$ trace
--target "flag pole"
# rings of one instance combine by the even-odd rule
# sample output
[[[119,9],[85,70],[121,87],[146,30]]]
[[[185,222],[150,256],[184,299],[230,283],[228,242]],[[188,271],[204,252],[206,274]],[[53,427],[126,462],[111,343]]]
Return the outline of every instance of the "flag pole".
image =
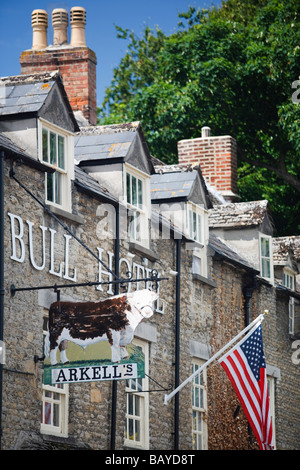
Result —
[[[245,333],[250,329],[256,324],[264,319],[264,314],[261,314],[252,322],[237,335],[221,349],[200,367],[189,377],[181,384],[169,394],[164,396],[164,404],[166,405],[168,401],[184,387],[188,383],[203,370],[218,357],[225,351],[234,343]]]

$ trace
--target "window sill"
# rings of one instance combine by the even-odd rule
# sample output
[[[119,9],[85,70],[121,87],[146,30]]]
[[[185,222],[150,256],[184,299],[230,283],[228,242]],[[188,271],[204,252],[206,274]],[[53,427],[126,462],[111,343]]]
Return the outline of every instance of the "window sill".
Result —
[[[53,205],[48,203],[46,206],[52,213],[59,217],[62,217],[78,224],[84,224],[84,219],[80,216],[69,212],[59,208]]]
[[[143,257],[145,257],[154,262],[159,260],[159,258],[152,250],[145,247],[137,243],[133,242],[129,242],[129,247],[130,251],[136,252],[138,254]]]
[[[204,277],[198,274],[192,274],[192,279],[195,280],[199,281],[210,286],[211,287],[215,288],[217,287],[217,283],[214,281]]]

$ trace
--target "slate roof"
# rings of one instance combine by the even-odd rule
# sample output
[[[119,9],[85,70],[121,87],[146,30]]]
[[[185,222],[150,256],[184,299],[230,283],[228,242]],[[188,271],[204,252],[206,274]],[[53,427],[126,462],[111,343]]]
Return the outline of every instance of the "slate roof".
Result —
[[[151,176],[151,197],[152,201],[159,200],[164,200],[176,198],[180,197],[183,198],[187,198],[190,194],[194,184],[197,178],[197,171],[190,171],[188,172],[168,172],[161,174],[155,174]]]
[[[78,131],[79,127],[68,99],[59,71],[52,71],[52,72],[4,77],[0,77],[0,119],[5,119],[10,116],[16,115],[20,116],[31,113],[36,114],[41,110],[49,94],[56,82],[60,90],[64,99],[69,116],[74,125],[74,130]]]
[[[136,132],[125,132],[127,133],[97,134],[95,133],[79,135],[75,137],[74,146],[75,146],[74,153],[76,162],[79,163],[83,161],[101,160],[108,159],[125,158],[132,143],[136,135]]]
[[[77,133],[74,140],[75,150],[75,159],[78,164],[85,161],[105,160],[108,158],[111,160],[124,159],[128,153],[129,149],[135,138],[138,132],[142,132],[140,122],[136,122],[124,123],[120,124],[103,126],[91,126],[81,127],[80,132]]]
[[[56,72],[49,73],[26,75],[22,75],[10,77],[4,77],[0,78],[0,116],[32,112],[36,112],[40,110],[53,86],[58,75],[57,71]]]
[[[262,200],[260,201],[256,201],[236,203],[228,203],[214,206],[213,208],[209,210],[209,224],[210,228],[225,227],[229,228],[238,227],[236,228],[255,226],[260,225],[263,221],[268,212],[268,200]]]

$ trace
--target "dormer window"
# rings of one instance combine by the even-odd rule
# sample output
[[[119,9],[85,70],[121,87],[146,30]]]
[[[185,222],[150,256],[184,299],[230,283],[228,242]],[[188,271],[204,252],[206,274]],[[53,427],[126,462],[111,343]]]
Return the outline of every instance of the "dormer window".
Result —
[[[48,173],[45,177],[45,197],[46,203],[56,206],[66,211],[71,212],[71,181],[74,169],[73,155],[70,141],[72,136],[63,130],[49,123],[43,122],[41,128],[41,145],[40,149],[41,161],[55,170],[53,173]]]
[[[269,280],[272,284],[274,279],[273,268],[273,259],[272,242],[272,238],[273,237],[261,234],[259,235],[260,253],[260,269],[261,275],[264,279]]]
[[[192,271],[193,275],[198,275],[203,277],[207,277],[207,257],[206,246],[208,238],[208,215],[206,210],[201,206],[187,201],[186,208],[186,232],[188,237],[199,244],[193,247],[193,254]]]
[[[47,201],[60,205],[62,205],[63,199],[63,176],[65,173],[65,140],[64,136],[59,135],[53,132],[43,128],[42,132],[43,148],[43,162],[55,167],[55,172],[47,174],[46,187],[47,187],[46,196]]]
[[[283,281],[283,285],[291,290],[295,290],[295,273],[291,270],[287,268],[284,268]]]
[[[150,196],[149,179],[148,175],[144,175],[132,167],[125,165],[125,192],[129,218],[128,234],[130,241],[139,243],[144,246],[148,247],[149,243],[149,230],[148,215],[150,208]]]
[[[193,240],[201,244],[204,244],[204,211],[201,207],[189,202],[188,201],[186,211],[186,230],[189,237]]]

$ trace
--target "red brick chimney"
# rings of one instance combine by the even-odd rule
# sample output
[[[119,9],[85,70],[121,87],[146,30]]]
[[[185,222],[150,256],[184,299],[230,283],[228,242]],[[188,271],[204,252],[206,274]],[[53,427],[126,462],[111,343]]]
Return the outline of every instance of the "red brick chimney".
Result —
[[[54,30],[54,36],[53,45],[47,46],[46,34],[47,24],[47,13],[43,10],[34,10],[32,14],[33,40],[32,49],[23,51],[20,58],[21,70],[21,74],[32,74],[47,71],[59,70],[73,111],[81,111],[86,119],[93,125],[97,125],[96,80],[96,66],[97,62],[95,53],[86,46],[85,37],[86,11],[81,7],[73,7],[70,12],[71,34],[71,44],[68,44],[67,39],[68,15],[66,10],[60,9],[53,10],[52,15],[52,22]],[[40,29],[42,32],[42,40],[41,37]]]
[[[222,136],[214,137],[210,136],[210,127],[203,127],[202,130],[201,138],[178,141],[178,164],[188,163],[194,165],[200,164],[201,170],[204,178],[210,185],[218,190],[225,199],[232,202],[236,202],[239,198],[237,184],[237,145],[236,140],[229,136]]]

